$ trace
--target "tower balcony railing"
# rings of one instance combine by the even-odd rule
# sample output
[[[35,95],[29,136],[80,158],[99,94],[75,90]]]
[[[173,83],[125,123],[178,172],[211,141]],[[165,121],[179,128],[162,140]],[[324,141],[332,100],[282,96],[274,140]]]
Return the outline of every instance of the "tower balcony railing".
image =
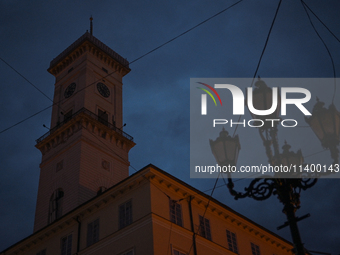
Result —
[[[100,122],[111,129],[115,131],[126,138],[132,141],[133,141],[133,137],[128,134],[121,129],[110,123],[94,113],[85,108],[82,108],[71,116],[67,118],[62,122],[58,124],[54,127],[49,130],[49,131],[39,138],[36,141],[37,144],[53,133],[58,129],[68,122],[73,118],[81,113],[85,113],[87,115]]]

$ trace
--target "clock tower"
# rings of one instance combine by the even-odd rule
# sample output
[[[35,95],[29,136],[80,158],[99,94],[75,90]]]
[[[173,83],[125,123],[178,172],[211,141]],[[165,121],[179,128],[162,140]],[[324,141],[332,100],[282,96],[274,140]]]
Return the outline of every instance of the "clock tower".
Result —
[[[91,34],[87,32],[51,61],[48,71],[55,76],[55,86],[50,131],[37,140],[36,147],[42,152],[42,161],[40,165],[40,176],[34,227],[34,231],[37,231],[125,178],[129,175],[129,167],[128,152],[135,144],[132,137],[123,131],[122,108],[122,79],[130,70],[128,61],[97,39]]]

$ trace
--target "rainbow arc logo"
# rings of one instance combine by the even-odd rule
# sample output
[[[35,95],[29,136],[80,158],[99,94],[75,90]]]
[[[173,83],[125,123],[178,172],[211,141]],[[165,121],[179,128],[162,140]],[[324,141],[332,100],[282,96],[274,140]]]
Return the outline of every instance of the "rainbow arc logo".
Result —
[[[206,115],[207,113],[207,96],[206,94],[202,94],[201,97],[201,113],[202,115]],[[217,97],[222,107],[222,102],[220,97],[216,90],[211,86],[207,84],[200,82],[196,82],[198,83],[205,86],[213,92]],[[202,90],[208,94],[213,100],[215,104],[216,107],[217,105],[217,103],[214,96],[213,95],[210,91],[204,88],[198,87],[197,88]]]

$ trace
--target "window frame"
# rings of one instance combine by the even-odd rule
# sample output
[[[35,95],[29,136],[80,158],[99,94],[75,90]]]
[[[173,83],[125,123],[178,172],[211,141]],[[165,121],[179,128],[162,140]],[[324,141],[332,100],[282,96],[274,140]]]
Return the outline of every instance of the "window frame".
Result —
[[[188,253],[186,253],[179,249],[172,247],[172,255],[188,255]],[[178,254],[175,253],[176,251],[177,253]]]
[[[199,232],[200,236],[201,236],[211,241],[212,241],[211,231],[210,220],[206,218],[201,215],[199,215]],[[204,224],[201,224],[202,223]]]
[[[170,221],[175,224],[180,226],[183,227],[183,218],[182,205],[175,200],[169,199],[169,211]],[[174,205],[174,209],[173,207],[172,205]]]
[[[98,107],[97,110],[98,121],[107,126],[109,125],[109,113],[105,110],[102,109]]]
[[[237,239],[236,233],[231,231],[227,229],[226,228],[226,233],[228,245],[228,249],[233,252],[237,254],[239,254],[238,248]],[[230,240],[229,242],[228,231],[230,234]]]
[[[72,237],[72,233],[65,236],[63,236],[60,240],[60,254],[63,255],[72,255],[72,249],[73,235]],[[66,249],[64,254],[64,251],[63,240],[65,240],[66,238]]]
[[[48,221],[48,225],[49,224],[60,218],[62,215],[63,199],[65,194],[62,188],[57,188],[52,194],[49,201]]]
[[[65,123],[72,119],[73,113],[73,108],[67,111],[67,112],[62,114],[63,116],[63,123]]]
[[[133,222],[133,212],[132,199],[130,199],[123,203],[118,206],[118,223],[119,229],[122,229],[132,224]],[[123,220],[121,212],[122,213],[121,209],[124,205],[124,211]],[[131,208],[130,209],[127,213],[127,208]],[[126,206],[129,204],[129,207]]]
[[[86,242],[87,246],[85,247],[88,247],[98,242],[99,240],[100,226],[100,222],[98,217],[97,219],[96,219],[92,221],[87,224],[87,235]]]
[[[252,242],[251,243],[251,251],[252,255],[261,255],[261,253],[260,246]]]

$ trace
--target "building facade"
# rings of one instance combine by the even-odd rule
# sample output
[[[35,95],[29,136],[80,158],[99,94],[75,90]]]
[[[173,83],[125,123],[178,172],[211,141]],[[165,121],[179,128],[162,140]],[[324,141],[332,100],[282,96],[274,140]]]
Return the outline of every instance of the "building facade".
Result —
[[[74,255],[98,254],[127,255],[181,255],[232,254],[277,255],[292,254],[292,244],[234,211],[230,208],[153,165],[147,166],[129,177],[129,165],[128,152],[135,144],[132,137],[123,131],[122,89],[123,85],[122,79],[130,70],[127,61],[97,39],[91,33],[87,32],[52,61],[48,71],[56,77],[54,97],[50,131],[37,140],[37,147],[42,153],[42,161],[40,165],[40,176],[33,234],[0,253],[2,255]]]
[[[205,194],[152,165],[149,165],[78,207],[30,236],[4,251],[0,255],[19,254],[36,255],[49,254],[53,255],[94,254],[133,255],[169,254],[178,255],[228,254],[277,255],[292,254],[292,244],[234,211],[230,208]]]
[[[52,107],[51,130],[46,134],[38,139],[36,147],[42,152],[42,161],[40,165],[40,176],[34,227],[35,232],[84,202],[95,196],[98,192],[108,188],[129,176],[129,169],[128,152],[135,145],[132,137],[122,131],[123,124],[122,111],[122,79],[130,70],[127,61],[92,35],[87,32],[54,59],[52,60],[48,71],[55,76],[55,84],[53,108]]]

